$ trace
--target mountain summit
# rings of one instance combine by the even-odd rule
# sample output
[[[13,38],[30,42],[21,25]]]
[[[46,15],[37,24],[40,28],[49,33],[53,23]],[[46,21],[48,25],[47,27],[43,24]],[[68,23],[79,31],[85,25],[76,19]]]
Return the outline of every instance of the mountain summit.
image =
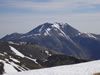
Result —
[[[56,32],[56,31],[62,33],[63,35],[66,34],[67,36],[67,34],[71,36],[73,36],[73,34],[75,34],[79,33],[79,31],[75,29],[68,24],[67,23],[63,24],[59,23],[55,22],[57,23],[45,23],[39,26],[26,34],[29,34],[27,35],[32,34],[37,34],[44,33],[45,36],[49,35],[49,34],[52,30]],[[65,32],[67,33],[64,33]]]
[[[63,24],[64,23],[59,23],[55,22],[57,23],[45,23],[41,25],[40,25],[34,29],[30,31],[29,32],[24,34],[14,33],[10,35],[8,35],[4,37],[1,39],[0,40],[1,41],[6,41],[21,42],[25,42],[34,43],[47,48],[50,49],[61,52],[65,54],[75,56],[80,58],[91,59],[99,59],[100,57],[99,53],[97,52],[100,52],[100,51],[98,51],[100,48],[100,37],[99,39],[98,35],[93,34],[89,33],[83,33],[74,28],[68,24],[67,23]]]

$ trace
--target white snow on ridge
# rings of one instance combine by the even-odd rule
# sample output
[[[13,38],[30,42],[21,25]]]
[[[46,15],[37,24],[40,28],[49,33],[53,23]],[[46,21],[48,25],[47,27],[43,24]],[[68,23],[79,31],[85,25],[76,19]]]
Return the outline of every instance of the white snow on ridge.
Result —
[[[58,23],[55,23],[51,26],[59,29],[60,29],[60,27]]]
[[[14,53],[19,56],[24,57],[25,57],[25,56],[13,47],[11,46],[9,46]]]
[[[97,38],[90,33],[85,32],[83,33],[78,33],[79,36],[84,35],[84,37],[88,37],[96,39],[99,39]]]
[[[100,60],[96,60],[98,61],[86,62],[88,63],[83,63],[72,65],[59,66],[59,67],[48,68],[36,70],[27,71],[18,73],[6,74],[3,75],[94,75],[92,74],[100,72]]]
[[[96,37],[89,33],[87,33],[88,36],[93,38],[98,39]]]
[[[40,64],[36,61],[38,59],[33,59],[29,57],[25,56],[26,58],[31,60],[35,62],[36,64]]]
[[[14,53],[19,56],[24,58],[25,57],[33,61],[37,64],[38,64],[36,61],[36,59],[33,59],[29,57],[25,56],[13,47],[11,46],[9,46]],[[17,60],[13,59],[13,61],[17,61],[18,62]]]
[[[21,62],[16,59],[11,57],[9,58],[15,62],[19,63]]]

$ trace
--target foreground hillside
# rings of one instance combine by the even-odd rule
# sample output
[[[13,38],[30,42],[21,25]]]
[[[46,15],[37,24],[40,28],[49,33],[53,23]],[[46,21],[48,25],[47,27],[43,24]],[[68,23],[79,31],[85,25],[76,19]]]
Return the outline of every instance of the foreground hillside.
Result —
[[[5,73],[15,72],[19,72],[20,70],[20,72],[28,70],[37,69],[50,67],[62,65],[74,64],[84,62],[88,61],[86,60],[81,59],[74,57],[65,55],[61,53],[54,51],[46,49],[48,48],[44,48],[42,47],[37,45],[31,44],[24,42],[15,43],[13,42],[0,42],[0,74]]]
[[[100,60],[97,60],[95,61],[84,63],[72,65],[70,65],[66,66],[68,65],[56,67],[43,69],[38,70],[34,70],[23,72],[18,73],[6,74],[3,75],[93,75],[95,73],[99,73],[100,71]]]

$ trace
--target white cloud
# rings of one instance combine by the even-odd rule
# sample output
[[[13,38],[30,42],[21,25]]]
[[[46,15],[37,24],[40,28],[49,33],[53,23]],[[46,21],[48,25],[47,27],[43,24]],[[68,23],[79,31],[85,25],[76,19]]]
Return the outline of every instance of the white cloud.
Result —
[[[100,20],[99,22],[100,18],[100,13],[98,12],[89,12],[85,13],[73,12],[69,14],[67,13],[64,11],[69,11],[75,9],[73,10],[80,9],[81,9],[85,7],[86,8],[95,8],[95,5],[99,5],[100,3],[100,1],[98,0],[53,0],[49,2],[33,2],[30,0],[0,0],[0,8],[22,8],[22,10],[25,9],[36,10],[34,11],[39,10],[38,12],[40,12],[40,13],[36,14],[35,12],[35,15],[33,11],[33,13],[16,13],[16,14],[11,12],[7,14],[8,13],[0,14],[0,33],[1,31],[0,35],[3,36],[8,33],[17,32],[26,32],[32,29],[38,25],[43,23],[46,22],[62,22],[66,23],[65,22],[69,23],[73,26],[81,30],[81,31],[85,31],[90,32],[100,33]],[[48,14],[44,13],[46,14],[41,13],[41,12],[42,11],[51,11],[52,14]],[[60,10],[58,11],[61,12],[61,13],[56,13],[55,11],[56,11]],[[64,12],[66,13],[62,13],[63,12]]]
[[[19,0],[21,1],[17,0],[5,0],[4,2],[3,0],[3,4],[0,4],[0,6],[10,8],[21,8],[35,10],[41,10],[45,11],[50,10],[70,10],[79,8],[84,7],[89,7],[87,8],[91,7],[94,7],[94,5],[99,4],[100,4],[100,1],[98,0],[53,0],[49,2],[33,2],[30,0],[25,1],[27,0]]]

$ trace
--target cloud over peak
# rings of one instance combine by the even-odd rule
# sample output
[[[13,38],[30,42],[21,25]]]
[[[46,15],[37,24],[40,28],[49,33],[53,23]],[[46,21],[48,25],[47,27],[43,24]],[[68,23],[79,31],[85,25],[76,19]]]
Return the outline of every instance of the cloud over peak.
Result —
[[[79,29],[83,31],[91,32],[100,33],[100,30],[97,28],[100,28],[100,0],[0,0],[0,23],[1,27],[0,28],[0,32],[3,32],[1,33],[0,34],[1,36],[8,33],[15,32],[26,32],[31,29],[29,28],[36,27],[36,25],[42,24],[44,22],[62,22],[66,23],[67,22],[71,24]],[[90,30],[91,25],[92,27]],[[24,30],[23,28],[24,26]],[[12,31],[11,29],[12,27]]]
[[[38,1],[34,0],[2,0],[4,1],[0,1],[0,7],[5,8],[17,8],[21,9],[19,8],[23,9],[38,10],[42,11],[46,11],[50,10],[48,11],[53,10],[71,10],[75,9],[73,10],[81,8],[87,8],[85,7],[90,8],[95,8],[97,7],[95,6],[100,4],[100,1],[98,0],[47,0],[46,2],[46,0],[42,2],[43,1],[37,0]]]

